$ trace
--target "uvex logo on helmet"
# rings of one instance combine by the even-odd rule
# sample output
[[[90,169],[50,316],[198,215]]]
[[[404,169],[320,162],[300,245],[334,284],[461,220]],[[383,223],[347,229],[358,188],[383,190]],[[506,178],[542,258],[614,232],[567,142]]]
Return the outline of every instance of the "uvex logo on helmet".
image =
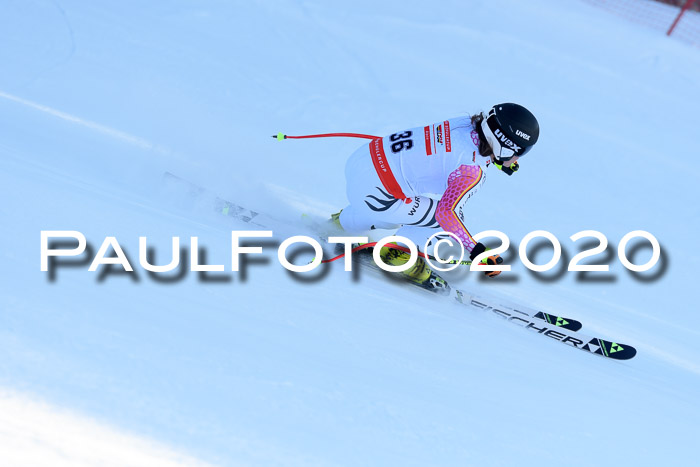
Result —
[[[516,135],[519,136],[528,141],[530,140],[530,135],[527,134],[520,130],[516,130]]]
[[[521,147],[517,145],[503,134],[500,129],[496,129],[494,132],[495,136],[499,138],[500,142],[503,143],[515,152],[518,153],[521,149]]]

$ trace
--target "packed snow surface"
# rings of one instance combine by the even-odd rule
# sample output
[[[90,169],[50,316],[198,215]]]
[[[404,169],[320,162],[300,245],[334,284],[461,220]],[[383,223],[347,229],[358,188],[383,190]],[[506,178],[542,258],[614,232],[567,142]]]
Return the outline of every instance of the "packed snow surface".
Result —
[[[695,48],[576,0],[403,2],[246,1],[105,2],[12,0],[0,4],[0,242],[0,386],[18,401],[39,401],[211,464],[238,465],[694,465],[700,402],[700,336],[697,312],[698,230],[697,105],[700,100],[700,55]],[[480,312],[361,270],[356,278],[337,263],[314,281],[290,274],[278,264],[275,244],[288,236],[307,233],[301,215],[326,216],[345,206],[343,163],[363,141],[349,139],[273,140],[278,130],[292,135],[340,131],[382,135],[482,110],[498,102],[519,102],[534,112],[541,124],[540,140],[512,178],[490,169],[484,189],[470,202],[471,230],[502,230],[512,241],[511,272],[489,281],[469,272],[451,273],[454,284],[583,321],[585,332],[637,347],[635,359],[621,363],[578,351]],[[518,241],[534,229],[551,231],[563,245],[562,268],[582,247],[568,238],[581,230],[598,230],[609,238],[609,252],[590,259],[611,265],[609,273],[529,272],[517,257]],[[92,258],[84,256],[49,273],[40,271],[40,231],[71,230],[83,232],[94,255],[106,237],[115,236],[137,271],[126,275],[116,267],[87,271]],[[231,231],[259,229],[213,212],[212,198],[217,195],[274,218],[275,239],[252,240],[267,246],[244,274],[230,272]],[[169,261],[172,237],[197,237],[209,264],[224,264],[226,272],[148,275],[139,265],[139,237],[145,235],[159,265]],[[619,239],[632,230],[647,230],[659,240],[663,253],[658,267],[633,276],[616,258]],[[163,188],[163,173],[170,172],[210,190],[198,199]],[[18,423],[1,421],[0,444],[13,444]],[[629,258],[641,265],[652,255],[647,243],[641,247]],[[540,265],[550,260],[551,250],[545,246],[531,256]]]

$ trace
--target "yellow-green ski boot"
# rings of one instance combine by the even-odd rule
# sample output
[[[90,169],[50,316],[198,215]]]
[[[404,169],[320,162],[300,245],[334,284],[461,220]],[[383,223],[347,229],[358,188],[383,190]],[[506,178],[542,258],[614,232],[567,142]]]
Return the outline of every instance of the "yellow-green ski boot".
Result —
[[[400,273],[403,277],[425,289],[440,293],[449,293],[449,287],[445,280],[431,270],[424,258],[419,257],[414,265],[410,268]],[[410,253],[392,247],[387,245],[380,250],[380,255],[382,259],[386,264],[394,266],[400,266],[406,264],[410,258]]]

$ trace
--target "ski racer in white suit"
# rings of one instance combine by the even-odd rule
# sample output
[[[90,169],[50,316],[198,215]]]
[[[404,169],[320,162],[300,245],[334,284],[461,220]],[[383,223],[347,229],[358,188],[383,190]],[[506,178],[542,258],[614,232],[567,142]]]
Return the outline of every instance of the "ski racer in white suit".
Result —
[[[441,229],[457,236],[473,259],[486,249],[483,244],[474,241],[469,229],[470,219],[466,218],[464,206],[483,184],[489,167],[494,166],[511,176],[519,168],[517,161],[536,143],[539,135],[539,125],[533,114],[519,104],[505,103],[494,106],[486,116],[482,113],[469,117],[458,117],[392,134],[383,138],[376,138],[353,153],[347,162],[345,172],[349,205],[341,211],[338,220],[344,230],[352,232],[375,228],[390,229],[400,228],[396,233],[411,239],[421,248],[417,238],[427,239],[434,232],[426,229]],[[420,258],[418,263],[405,274],[420,283],[430,277],[430,268]],[[381,251],[391,265],[405,263],[409,255],[392,248]],[[489,265],[503,262],[497,254],[488,258]],[[496,271],[485,273],[491,277],[500,273]]]

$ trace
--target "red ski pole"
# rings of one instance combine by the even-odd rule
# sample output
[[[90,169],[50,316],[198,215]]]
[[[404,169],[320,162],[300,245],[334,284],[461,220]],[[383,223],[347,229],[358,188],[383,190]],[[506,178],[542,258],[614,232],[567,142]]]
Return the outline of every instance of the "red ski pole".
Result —
[[[271,136],[279,141],[286,139],[301,139],[312,138],[335,137],[348,137],[368,139],[373,139],[380,138],[377,136],[363,134],[351,133],[328,133],[324,134],[304,135],[296,136],[286,135],[280,132],[276,135]]]

